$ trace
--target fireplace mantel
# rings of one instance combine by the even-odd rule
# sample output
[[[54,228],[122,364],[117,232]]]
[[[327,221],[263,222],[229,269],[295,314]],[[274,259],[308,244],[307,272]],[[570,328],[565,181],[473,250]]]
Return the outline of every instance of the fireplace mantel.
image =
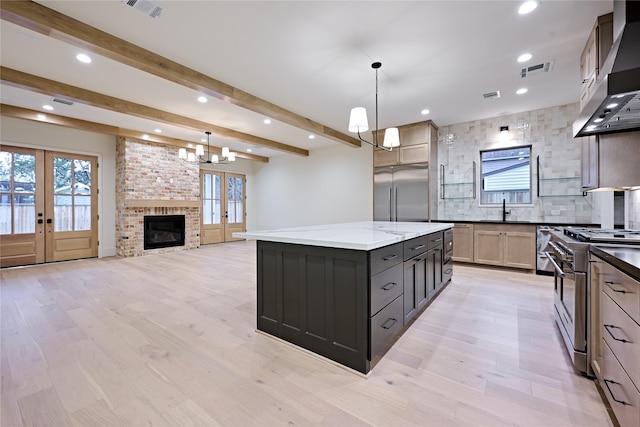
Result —
[[[181,207],[196,208],[200,207],[200,200],[178,200],[156,199],[129,199],[125,201],[125,208],[143,208],[166,207]]]

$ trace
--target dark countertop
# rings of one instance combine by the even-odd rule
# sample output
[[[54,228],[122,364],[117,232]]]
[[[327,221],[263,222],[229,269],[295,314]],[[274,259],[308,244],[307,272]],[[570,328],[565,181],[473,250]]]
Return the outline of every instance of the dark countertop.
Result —
[[[465,223],[472,224],[476,223],[479,224],[505,224],[528,225],[542,225],[549,226],[572,227],[595,227],[599,228],[601,224],[587,224],[565,223],[542,222],[538,221],[512,221],[508,220],[504,222],[500,220],[467,220],[469,219],[459,220],[452,219],[450,220],[432,220],[431,222],[461,223]]]
[[[596,246],[592,245],[590,250],[594,254],[626,273],[638,280],[640,280],[640,246],[624,246],[614,247]]]

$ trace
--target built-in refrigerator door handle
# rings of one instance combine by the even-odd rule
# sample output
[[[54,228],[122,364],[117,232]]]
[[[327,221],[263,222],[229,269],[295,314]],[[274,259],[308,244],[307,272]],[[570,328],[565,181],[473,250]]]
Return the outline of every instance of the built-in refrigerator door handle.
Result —
[[[398,201],[398,188],[396,187],[394,187],[394,201],[393,205],[395,209],[395,213],[394,216],[393,221],[398,221],[398,213],[397,215],[398,207],[397,205]]]
[[[393,205],[392,200],[392,188],[390,185],[389,189],[389,193],[388,198],[389,202],[388,207],[389,205],[389,221],[393,221],[393,217],[392,208]]]

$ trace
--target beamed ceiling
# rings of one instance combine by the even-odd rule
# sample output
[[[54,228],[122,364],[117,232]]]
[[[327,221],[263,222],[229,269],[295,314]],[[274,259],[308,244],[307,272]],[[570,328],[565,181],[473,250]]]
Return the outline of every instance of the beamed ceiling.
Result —
[[[213,147],[229,146],[239,157],[263,162],[276,155],[309,156],[315,149],[337,144],[357,149],[361,142],[346,130],[349,112],[354,105],[368,107],[370,127],[375,128],[375,75],[370,66],[375,60],[384,63],[379,72],[379,128],[430,120],[439,126],[577,102],[579,87],[579,56],[596,17],[612,10],[612,1],[542,1],[538,9],[526,17],[517,14],[518,1],[341,1],[335,2],[315,1],[158,1],[163,12],[155,19],[119,1],[1,1],[1,113],[5,116],[37,121],[36,115],[44,112],[48,123],[134,138],[147,134],[150,140],[183,147],[198,143],[206,131],[211,131]],[[520,77],[520,68],[551,61],[552,71]],[[515,60],[523,52],[531,52],[534,58],[523,66]],[[77,53],[88,53],[94,61],[85,65],[74,59]],[[484,99],[482,94],[498,90],[502,93],[499,99]],[[44,103],[54,106],[52,113],[41,110]],[[521,86],[530,90],[524,95],[514,95]],[[54,98],[73,102],[73,106],[54,102]],[[209,101],[203,104],[195,100],[203,94]]]

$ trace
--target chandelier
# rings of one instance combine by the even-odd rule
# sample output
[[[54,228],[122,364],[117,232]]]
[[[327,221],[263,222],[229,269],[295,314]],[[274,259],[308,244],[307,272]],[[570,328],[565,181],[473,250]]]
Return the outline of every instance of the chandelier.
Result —
[[[226,164],[235,161],[236,153],[230,151],[228,147],[222,147],[222,152],[220,157],[218,154],[211,154],[209,140],[211,133],[210,131],[206,131],[207,139],[207,151],[205,157],[204,146],[199,144],[196,147],[195,153],[189,152],[184,148],[180,148],[178,154],[180,159],[189,162],[197,162],[201,164]]]
[[[375,95],[375,124],[374,143],[367,141],[362,138],[360,133],[369,130],[366,109],[363,107],[355,107],[351,109],[349,124],[348,128],[349,132],[357,133],[360,140],[375,147],[388,151],[392,151],[393,148],[400,146],[399,137],[399,133],[397,128],[386,128],[384,136],[383,144],[381,147],[378,143],[378,69],[381,68],[381,62],[374,62],[371,66],[375,71],[376,80]]]

